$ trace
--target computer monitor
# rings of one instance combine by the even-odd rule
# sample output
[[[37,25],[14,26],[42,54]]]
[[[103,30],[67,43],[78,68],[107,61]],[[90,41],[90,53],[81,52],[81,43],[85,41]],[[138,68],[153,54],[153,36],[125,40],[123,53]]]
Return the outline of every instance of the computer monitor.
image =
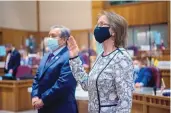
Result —
[[[0,57],[2,57],[6,55],[6,51],[5,46],[0,45]]]

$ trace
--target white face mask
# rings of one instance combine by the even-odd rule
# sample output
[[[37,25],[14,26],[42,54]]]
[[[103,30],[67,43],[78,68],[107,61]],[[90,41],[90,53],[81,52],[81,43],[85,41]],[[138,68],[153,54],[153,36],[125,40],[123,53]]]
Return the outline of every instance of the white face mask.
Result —
[[[135,72],[139,72],[140,68],[138,65],[134,65],[134,68]]]
[[[55,38],[48,37],[47,39],[46,37],[46,42],[45,42],[48,48],[52,51],[56,50],[59,46],[58,40]]]

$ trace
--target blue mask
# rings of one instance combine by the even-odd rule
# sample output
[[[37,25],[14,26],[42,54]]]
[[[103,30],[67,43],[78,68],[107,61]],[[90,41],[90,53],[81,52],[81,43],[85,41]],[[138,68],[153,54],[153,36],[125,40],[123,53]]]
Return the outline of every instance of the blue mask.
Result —
[[[47,39],[47,45],[49,49],[53,51],[57,49],[59,46],[58,40],[54,38],[51,38],[51,37]]]
[[[97,42],[101,43],[110,38],[111,36],[109,30],[110,27],[96,27],[94,30],[94,35]]]
[[[134,65],[134,70],[137,74],[139,72],[140,68],[138,65]]]

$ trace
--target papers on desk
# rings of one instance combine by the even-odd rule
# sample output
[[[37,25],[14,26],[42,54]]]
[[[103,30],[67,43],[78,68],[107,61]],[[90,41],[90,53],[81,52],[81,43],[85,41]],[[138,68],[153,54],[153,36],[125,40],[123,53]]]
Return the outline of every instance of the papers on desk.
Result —
[[[171,61],[159,61],[158,64],[158,68],[161,69],[170,69],[170,67]]]
[[[145,51],[149,51],[150,50],[150,46],[148,45],[141,45],[140,48],[140,50]]]
[[[157,93],[157,95],[164,96],[170,96],[171,90],[169,89],[164,89],[166,90],[161,91],[163,90],[159,90],[155,93]]]

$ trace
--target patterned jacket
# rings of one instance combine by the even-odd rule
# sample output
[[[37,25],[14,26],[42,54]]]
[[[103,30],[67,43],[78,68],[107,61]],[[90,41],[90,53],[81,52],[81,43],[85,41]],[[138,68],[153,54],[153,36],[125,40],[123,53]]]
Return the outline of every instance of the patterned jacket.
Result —
[[[133,76],[133,66],[132,61],[129,55],[124,48],[119,48],[114,51],[108,55],[104,56],[101,54],[98,56],[89,74],[86,74],[86,73],[79,58],[80,57],[70,60],[70,66],[73,74],[75,78],[81,85],[84,90],[88,91],[89,96],[89,100],[88,109],[89,113],[129,113],[131,112],[132,102],[132,95],[134,87]]]

